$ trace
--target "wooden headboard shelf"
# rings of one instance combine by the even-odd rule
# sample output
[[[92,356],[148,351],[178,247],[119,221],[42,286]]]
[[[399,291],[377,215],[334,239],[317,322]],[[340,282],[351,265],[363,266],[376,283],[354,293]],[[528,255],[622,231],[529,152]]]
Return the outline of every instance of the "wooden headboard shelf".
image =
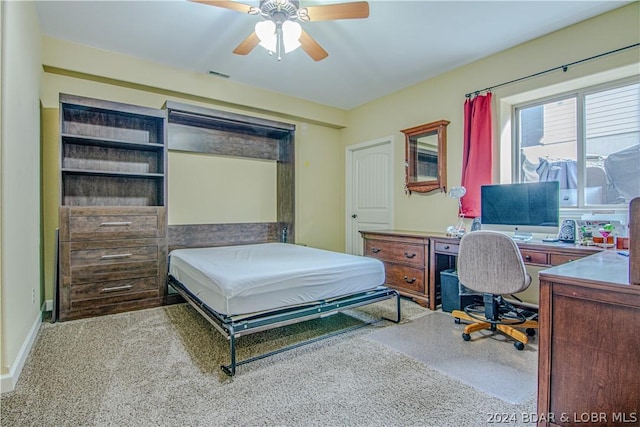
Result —
[[[282,240],[282,232],[283,225],[279,223],[232,223],[224,224],[170,225],[168,231],[168,250],[189,248],[241,245],[246,244],[276,242]]]
[[[295,167],[295,125],[175,102],[167,101],[164,106],[168,115],[167,145],[169,150],[271,160],[276,161],[277,189],[277,209],[276,222],[241,224],[168,225],[169,251],[176,248],[230,245],[281,241],[283,229],[287,228],[287,242],[295,242]]]

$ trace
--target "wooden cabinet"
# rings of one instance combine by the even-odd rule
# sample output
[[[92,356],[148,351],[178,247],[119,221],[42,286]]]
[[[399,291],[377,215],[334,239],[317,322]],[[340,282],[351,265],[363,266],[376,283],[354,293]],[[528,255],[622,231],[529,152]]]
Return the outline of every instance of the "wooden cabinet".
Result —
[[[441,286],[441,281],[440,272],[456,268],[457,256],[459,248],[459,238],[437,236],[431,238],[430,255],[430,259],[429,263],[430,267],[429,274],[429,308],[434,311],[442,302]]]
[[[425,306],[429,306],[428,287],[428,264],[429,242],[428,237],[422,237],[415,234],[411,235],[400,232],[384,232],[380,233],[375,231],[368,232],[362,231],[364,242],[364,255],[379,259],[385,263],[386,285],[399,291],[402,295],[410,297]]]
[[[538,403],[538,414],[543,420],[542,425],[637,425],[640,420],[640,336],[634,329],[640,322],[640,286],[629,285],[629,258],[619,255],[612,249],[598,254],[540,272]]]
[[[56,303],[57,318],[65,320],[161,305],[166,294],[166,266],[167,260],[166,225],[166,111],[62,94],[60,98],[60,157],[59,272]]]
[[[162,305],[166,286],[165,280],[167,264],[166,223],[166,209],[159,207],[60,207],[60,255],[59,320],[66,320]]]

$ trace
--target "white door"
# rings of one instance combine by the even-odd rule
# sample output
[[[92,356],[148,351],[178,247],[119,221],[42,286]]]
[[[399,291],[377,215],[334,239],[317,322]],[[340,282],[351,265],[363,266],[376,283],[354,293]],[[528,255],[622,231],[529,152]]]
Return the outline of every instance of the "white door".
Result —
[[[359,255],[363,255],[363,239],[358,231],[364,230],[389,229],[393,228],[393,136],[347,147],[346,163],[346,246],[346,252]]]

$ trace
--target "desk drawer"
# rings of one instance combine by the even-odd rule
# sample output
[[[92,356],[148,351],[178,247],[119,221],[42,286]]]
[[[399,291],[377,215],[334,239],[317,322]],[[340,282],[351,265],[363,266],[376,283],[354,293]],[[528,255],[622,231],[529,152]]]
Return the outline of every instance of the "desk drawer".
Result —
[[[456,255],[458,254],[459,246],[459,244],[455,243],[436,242],[435,245],[435,252],[438,253],[442,253]]]
[[[365,255],[377,258],[381,260],[421,267],[425,265],[425,253],[424,246],[420,245],[401,243],[373,240],[365,240]]]
[[[561,254],[551,253],[550,256],[550,264],[553,266],[564,264],[573,261],[577,260],[583,257],[584,256],[575,255]]]
[[[407,290],[424,295],[425,291],[424,270],[395,264],[385,263],[386,277],[386,283],[391,286],[403,290]]]
[[[520,250],[524,262],[528,264],[545,265],[549,265],[548,257],[547,253],[533,251],[525,250]]]

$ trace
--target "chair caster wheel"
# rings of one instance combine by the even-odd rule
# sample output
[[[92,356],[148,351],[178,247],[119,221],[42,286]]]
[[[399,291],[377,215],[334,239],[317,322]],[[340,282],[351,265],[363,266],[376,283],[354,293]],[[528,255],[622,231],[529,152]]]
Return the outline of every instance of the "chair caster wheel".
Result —
[[[455,324],[460,324],[461,322],[462,321],[458,318],[455,318],[454,320]]]
[[[534,328],[527,328],[526,330],[526,334],[530,337],[532,337],[536,335],[536,332]]]
[[[515,342],[514,345],[516,349],[520,351],[524,349],[525,345],[521,342]]]
[[[463,332],[462,337],[465,341],[470,341],[471,337],[470,334],[464,333]]]

